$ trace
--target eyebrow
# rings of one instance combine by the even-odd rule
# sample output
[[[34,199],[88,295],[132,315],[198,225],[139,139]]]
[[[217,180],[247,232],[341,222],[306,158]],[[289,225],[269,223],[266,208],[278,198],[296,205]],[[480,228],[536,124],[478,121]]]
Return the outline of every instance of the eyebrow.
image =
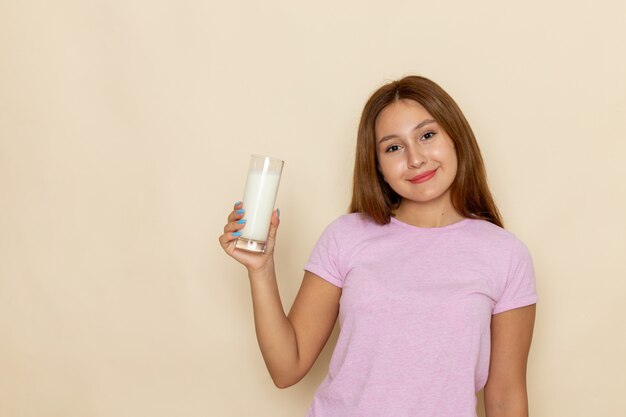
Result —
[[[435,120],[433,119],[426,119],[413,128],[412,131],[413,132],[419,129],[428,124],[435,122]],[[378,144],[398,137],[398,135],[394,134],[393,134],[382,137],[378,142]]]

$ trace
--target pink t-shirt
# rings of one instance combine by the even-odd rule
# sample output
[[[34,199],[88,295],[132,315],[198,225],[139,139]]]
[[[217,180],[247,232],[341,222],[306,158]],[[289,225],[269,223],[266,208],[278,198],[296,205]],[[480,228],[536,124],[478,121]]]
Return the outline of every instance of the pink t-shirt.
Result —
[[[482,220],[468,219],[441,228],[418,228],[392,218],[388,225],[379,225],[357,213],[340,217],[327,227],[315,247],[305,269],[342,288],[339,314],[340,334],[330,362],[328,375],[316,391],[307,417],[438,417],[476,417],[477,395],[487,381],[490,356],[490,323],[492,314],[536,303],[537,297],[531,257],[525,245],[508,231]]]

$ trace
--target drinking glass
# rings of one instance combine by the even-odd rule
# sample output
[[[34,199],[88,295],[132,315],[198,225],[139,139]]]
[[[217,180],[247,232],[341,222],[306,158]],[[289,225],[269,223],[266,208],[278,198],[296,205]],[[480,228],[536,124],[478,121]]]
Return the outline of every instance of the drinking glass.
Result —
[[[244,218],[246,222],[245,226],[241,231],[241,236],[237,238],[236,248],[254,252],[265,252],[268,233],[284,162],[279,159],[261,155],[251,155],[243,200],[243,207],[245,211]]]

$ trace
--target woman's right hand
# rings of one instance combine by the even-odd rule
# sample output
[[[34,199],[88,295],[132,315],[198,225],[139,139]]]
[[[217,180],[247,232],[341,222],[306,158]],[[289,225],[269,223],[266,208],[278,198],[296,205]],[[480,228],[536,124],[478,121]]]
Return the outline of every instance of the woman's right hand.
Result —
[[[236,248],[235,245],[238,234],[245,226],[245,213],[242,202],[239,202],[234,205],[234,209],[228,216],[227,223],[224,228],[224,233],[219,238],[220,244],[226,253],[245,266],[249,272],[258,272],[269,266],[273,266],[273,253],[275,245],[276,233],[280,222],[278,209],[273,211],[271,221],[270,228],[266,245],[265,253],[256,253]]]

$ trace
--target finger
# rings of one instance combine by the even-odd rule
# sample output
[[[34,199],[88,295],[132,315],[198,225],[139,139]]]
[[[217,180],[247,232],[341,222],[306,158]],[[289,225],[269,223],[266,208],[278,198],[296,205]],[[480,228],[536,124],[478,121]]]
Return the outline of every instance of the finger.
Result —
[[[272,215],[268,237],[270,239],[275,239],[277,232],[278,227],[280,223],[280,209],[275,209]]]
[[[245,209],[241,208],[234,210],[229,214],[227,221],[232,222],[238,220],[239,220],[244,217],[245,213]],[[238,207],[242,207],[241,203]]]
[[[221,246],[225,249],[229,246],[229,244],[231,241],[229,234],[230,233],[226,233],[219,236],[218,240]]]
[[[240,230],[245,227],[246,223],[247,220],[242,218],[238,220],[227,223],[224,227],[224,233],[233,232],[239,231]]]
[[[220,244],[224,249],[228,248],[230,244],[234,242],[237,238],[241,236],[241,232],[229,232],[222,234],[218,239]]]

